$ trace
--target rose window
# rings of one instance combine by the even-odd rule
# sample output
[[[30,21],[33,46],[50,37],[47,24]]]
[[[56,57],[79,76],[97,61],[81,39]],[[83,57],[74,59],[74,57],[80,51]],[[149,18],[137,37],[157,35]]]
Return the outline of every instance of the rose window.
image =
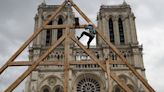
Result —
[[[100,86],[98,82],[94,79],[89,78],[85,78],[85,79],[80,80],[77,85],[77,92],[100,92]]]

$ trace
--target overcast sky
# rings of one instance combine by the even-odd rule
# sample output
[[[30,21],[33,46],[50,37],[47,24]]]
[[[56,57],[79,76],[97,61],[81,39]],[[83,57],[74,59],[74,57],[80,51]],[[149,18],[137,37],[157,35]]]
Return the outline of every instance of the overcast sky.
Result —
[[[143,44],[144,52],[143,50],[144,56],[144,62],[146,69],[146,73],[148,81],[157,92],[164,92],[164,58],[164,25],[163,27],[164,21],[164,9],[163,11],[164,0],[126,0],[128,4],[130,4],[134,13],[136,17],[136,25],[139,43]],[[2,66],[8,59],[23,43],[32,33],[34,28],[34,21],[33,19],[35,15],[37,10],[37,6],[43,1],[41,0],[0,0],[0,66]],[[74,0],[89,17],[95,22],[97,13],[101,4],[121,4],[123,0]],[[3,73],[0,77],[0,92],[1,92],[13,82],[26,68],[23,67],[19,68],[15,68],[15,67],[9,69]],[[52,4],[61,4],[62,0],[47,0],[47,3]],[[17,92],[22,92],[24,86],[24,82],[14,91]],[[26,56],[22,56],[23,59]]]

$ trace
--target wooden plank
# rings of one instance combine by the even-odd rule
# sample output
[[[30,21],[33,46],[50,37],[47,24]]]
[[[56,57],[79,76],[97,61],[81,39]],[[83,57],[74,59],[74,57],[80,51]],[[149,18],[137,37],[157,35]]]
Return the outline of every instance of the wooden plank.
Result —
[[[106,61],[106,66],[108,79],[108,92],[111,92],[111,82],[110,71],[110,69],[111,71],[110,66],[108,61]]]
[[[46,29],[61,29],[59,28],[65,29],[67,25],[47,25],[43,28]],[[69,28],[72,29],[82,29],[86,27],[86,25],[73,26],[69,25]]]
[[[101,67],[103,71],[107,72],[107,68],[105,67],[106,66],[101,63],[99,61],[94,54],[90,49],[86,49],[85,45],[84,47],[83,45],[84,44],[82,44],[72,35],[69,37],[81,48],[86,52],[84,53],[87,53],[90,57],[91,58]],[[117,82],[119,86],[125,90],[127,92],[132,92],[125,83],[121,83],[118,77],[113,75],[114,74],[110,73],[111,78]]]
[[[66,36],[66,38],[64,42],[64,58],[65,56],[64,61],[64,92],[68,92],[68,88],[69,74],[69,41],[68,34],[70,29],[67,27],[65,32]]]
[[[18,61],[20,62],[12,62],[8,65],[11,66],[31,66],[33,63],[34,62],[36,61],[20,61],[22,62]],[[44,61],[43,63],[43,61],[37,66],[46,66],[50,65],[48,66],[55,65],[64,65],[64,63],[60,61]]]
[[[18,56],[19,56],[22,51],[30,44],[32,40],[34,40],[37,36],[43,29],[43,27],[47,25],[55,16],[56,18],[56,16],[63,8],[66,4],[66,2],[64,2],[53,14],[49,19],[48,17],[48,20],[44,22],[43,26],[37,29],[37,31],[34,31],[33,35],[19,48],[16,52],[5,64],[6,65],[3,65],[0,69],[0,74],[7,68],[9,63],[13,62],[17,57]]]
[[[96,29],[96,30],[99,35],[109,46],[115,53],[119,56],[123,63],[125,63],[128,67],[139,80],[144,84],[146,88],[149,88],[147,89],[151,92],[155,92],[155,91],[148,83],[136,70],[132,67],[120,52],[107,38],[103,35],[102,31],[101,31],[98,29]],[[89,23],[90,22],[94,24],[80,9],[76,4],[71,1],[71,3],[73,6],[85,20]],[[94,26],[95,29],[96,27],[96,25],[92,25]]]
[[[19,78],[6,89],[5,92],[10,92],[14,90],[28,75],[39,65],[39,63],[43,61],[49,54],[50,53],[61,43],[62,43],[65,38],[65,35],[64,35],[56,42],[54,42],[54,43],[43,55],[34,62],[33,62],[32,66],[29,67]]]

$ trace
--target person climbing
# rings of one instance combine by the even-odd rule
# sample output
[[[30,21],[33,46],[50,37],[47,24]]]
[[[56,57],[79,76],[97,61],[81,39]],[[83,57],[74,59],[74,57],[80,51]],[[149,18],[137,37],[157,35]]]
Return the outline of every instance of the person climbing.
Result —
[[[82,33],[79,38],[77,35],[78,40],[80,40],[80,38],[84,35],[88,36],[89,38],[88,42],[87,43],[87,48],[89,49],[90,48],[90,44],[93,39],[94,39],[96,32],[96,30],[94,28],[92,23],[90,23],[84,28],[89,30],[89,32],[84,32],[86,31],[82,32]]]

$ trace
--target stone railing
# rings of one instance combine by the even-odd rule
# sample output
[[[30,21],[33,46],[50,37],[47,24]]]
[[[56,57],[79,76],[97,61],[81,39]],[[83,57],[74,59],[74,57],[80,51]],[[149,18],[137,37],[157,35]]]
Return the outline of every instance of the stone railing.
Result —
[[[84,61],[85,62],[93,60],[81,49],[79,48],[73,48],[75,49],[71,49],[70,56],[69,60],[71,61],[82,62]],[[113,62],[118,61],[119,59],[117,55],[110,50],[109,49],[108,53],[104,53],[102,49],[97,48],[93,48],[91,49],[97,58],[98,59],[101,61],[105,61],[104,58],[104,56],[106,60],[107,59],[113,60]],[[55,49],[53,52],[52,51],[49,55],[45,60],[46,61],[55,61],[64,62],[64,48],[59,48]],[[79,69],[93,69],[100,68],[99,65],[95,64],[78,64],[74,65],[71,65],[72,68]],[[124,56],[126,58],[129,60],[131,60],[131,54],[130,50],[121,50],[121,52]],[[115,64],[111,65],[111,68],[115,69],[118,68],[126,68],[126,65],[122,65]],[[42,49],[40,53],[40,57],[46,50],[46,49]],[[57,67],[63,69],[61,68],[65,68],[61,65],[54,66],[57,68]],[[33,53],[35,51],[34,49]],[[46,67],[48,67],[47,65]]]

